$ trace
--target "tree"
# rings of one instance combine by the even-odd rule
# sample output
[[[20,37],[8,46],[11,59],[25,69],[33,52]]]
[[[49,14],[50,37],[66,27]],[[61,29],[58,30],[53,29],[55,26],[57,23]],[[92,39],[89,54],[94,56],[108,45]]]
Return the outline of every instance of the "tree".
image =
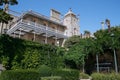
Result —
[[[117,52],[114,52],[120,49],[120,41],[119,43],[120,38],[119,33],[120,35],[120,27],[118,26],[114,26],[116,27],[111,27],[110,31],[108,33],[107,29],[105,30],[100,30],[95,33],[95,35],[99,41],[99,42],[101,45],[104,51],[105,52],[109,50],[110,52],[111,54],[111,52],[114,53],[114,63],[116,64],[115,67],[116,73],[117,71],[117,65],[116,54],[115,53]],[[109,27],[110,25],[109,20],[105,22],[108,22]],[[113,34],[114,34],[114,38],[110,36]],[[109,28],[108,27],[108,29],[109,29]]]
[[[108,19],[106,19],[105,22],[108,27],[108,32],[110,32],[110,20]]]
[[[4,6],[4,11],[6,12],[8,9],[9,5],[14,5],[18,4],[18,1],[16,0],[0,0],[0,5],[3,6]]]
[[[18,1],[16,0],[0,0],[0,5],[5,7],[2,9],[0,9],[0,22],[2,23],[1,28],[1,34],[3,30],[3,26],[5,24],[3,23],[8,24],[9,21],[13,19],[9,14],[6,13],[8,13],[8,9],[9,5],[13,5],[18,4]]]
[[[67,48],[69,48],[80,41],[81,37],[80,39],[80,36],[75,36],[77,35],[73,36],[67,39],[65,42],[64,46]]]
[[[99,58],[98,58],[100,53],[101,55],[103,53],[103,49],[102,46],[99,41],[95,36],[93,39],[93,40],[92,44],[90,48],[91,48],[91,52],[89,52],[94,54],[92,55],[96,55],[96,60],[97,72],[99,72]]]
[[[6,24],[9,24],[7,23],[13,19],[11,16],[1,9],[0,10],[0,22],[2,23],[1,28],[1,35],[3,30],[3,26],[4,22]]]
[[[78,40],[80,41],[70,47],[66,55],[66,58],[67,60],[75,62],[75,63],[78,69],[79,68],[80,69],[82,65],[83,71],[84,72],[86,71],[84,70],[85,64],[85,59],[86,61],[88,54],[89,56],[90,48],[89,48],[91,45],[91,39],[87,38],[82,39],[82,38]]]

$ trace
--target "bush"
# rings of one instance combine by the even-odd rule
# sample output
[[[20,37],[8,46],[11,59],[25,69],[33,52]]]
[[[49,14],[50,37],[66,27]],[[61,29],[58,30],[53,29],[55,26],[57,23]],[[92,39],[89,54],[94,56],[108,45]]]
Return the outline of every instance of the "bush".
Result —
[[[89,75],[84,73],[80,73],[79,78],[82,79],[89,79]]]
[[[75,70],[67,69],[64,69],[60,70],[55,70],[53,74],[55,76],[61,76],[62,78],[62,80],[78,80],[79,78],[79,71]]]
[[[7,71],[3,71],[1,74],[0,80],[40,80],[40,78],[39,73],[33,70],[11,70]]]
[[[61,80],[63,79],[59,76],[53,76],[49,77],[41,77],[41,80]]]
[[[120,80],[120,74],[115,75],[117,74],[114,73],[110,73],[112,74],[109,74],[109,80]]]
[[[99,73],[94,73],[90,76],[92,76],[92,80],[120,80],[120,74],[111,73],[107,74]]]
[[[108,76],[102,73],[94,73],[91,75],[93,80],[106,80],[106,76]]]
[[[49,76],[51,76],[52,72],[52,69],[49,67],[45,65],[41,65],[38,70],[38,71],[40,75],[40,76],[44,77]]]

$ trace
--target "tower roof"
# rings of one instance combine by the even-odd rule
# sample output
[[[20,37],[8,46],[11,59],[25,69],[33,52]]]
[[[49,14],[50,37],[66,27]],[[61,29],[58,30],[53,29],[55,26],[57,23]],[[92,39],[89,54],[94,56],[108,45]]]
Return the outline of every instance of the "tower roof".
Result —
[[[72,11],[71,7],[69,10],[65,15],[65,16],[72,15],[76,16]]]

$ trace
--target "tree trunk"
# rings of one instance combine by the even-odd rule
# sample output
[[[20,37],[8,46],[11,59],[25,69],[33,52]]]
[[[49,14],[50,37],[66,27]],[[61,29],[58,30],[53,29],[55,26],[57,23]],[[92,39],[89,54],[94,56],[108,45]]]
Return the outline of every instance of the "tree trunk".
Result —
[[[4,10],[7,14],[9,10],[9,4],[8,3],[4,5]]]

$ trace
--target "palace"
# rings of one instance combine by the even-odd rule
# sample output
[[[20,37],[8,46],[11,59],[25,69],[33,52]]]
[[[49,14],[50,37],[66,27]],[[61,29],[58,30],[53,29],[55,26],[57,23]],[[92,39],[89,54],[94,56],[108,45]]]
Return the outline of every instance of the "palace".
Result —
[[[11,36],[13,37],[17,37],[23,39],[34,41],[42,43],[46,43],[49,44],[62,46],[64,42],[65,39],[74,35],[80,35],[80,34],[79,17],[78,19],[77,15],[74,14],[71,9],[66,13],[62,19],[61,18],[61,13],[53,9],[51,9],[50,13],[50,17],[47,17],[39,13],[35,12],[31,10],[32,11],[28,11],[23,13],[19,16],[16,16],[13,14],[10,15],[15,18],[10,22],[8,23],[10,24],[4,24],[3,28],[4,29],[0,30],[1,31],[3,32],[1,33],[6,33]]]

